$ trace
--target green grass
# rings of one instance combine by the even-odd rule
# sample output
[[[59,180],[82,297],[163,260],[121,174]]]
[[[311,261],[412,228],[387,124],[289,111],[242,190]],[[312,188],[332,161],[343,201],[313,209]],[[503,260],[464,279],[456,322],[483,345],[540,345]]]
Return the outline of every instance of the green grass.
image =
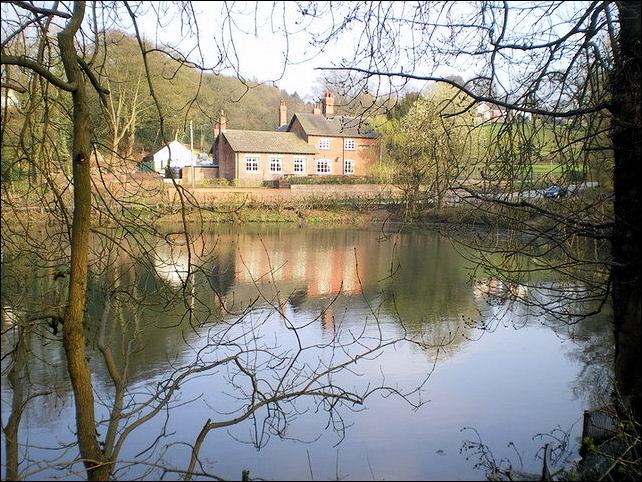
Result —
[[[533,174],[540,175],[552,175],[559,176],[563,174],[563,166],[559,165],[553,165],[547,163],[543,164],[536,164],[532,166],[532,170]]]

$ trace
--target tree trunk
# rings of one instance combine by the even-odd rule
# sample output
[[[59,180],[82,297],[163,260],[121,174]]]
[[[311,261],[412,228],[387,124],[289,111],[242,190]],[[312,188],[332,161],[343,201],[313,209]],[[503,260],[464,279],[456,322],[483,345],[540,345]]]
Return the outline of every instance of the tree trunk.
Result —
[[[15,337],[15,343],[13,352],[10,360],[11,368],[7,377],[13,392],[12,397],[11,411],[6,424],[3,428],[5,436],[5,461],[6,469],[5,476],[6,480],[20,480],[20,474],[18,469],[19,463],[19,428],[22,415],[26,402],[25,390],[24,389],[26,383],[25,370],[27,357],[26,338],[28,335],[25,328],[17,325],[14,329]]]
[[[641,394],[642,390],[640,373],[642,362],[639,344],[641,332],[641,295],[642,285],[639,247],[641,243],[640,234],[642,223],[640,207],[640,180],[637,174],[642,156],[640,140],[641,124],[640,97],[641,82],[640,10],[641,2],[618,2],[620,25],[620,33],[616,50],[618,54],[611,80],[614,158],[614,183],[615,199],[614,203],[615,225],[613,235],[613,265],[611,276],[613,291],[615,350],[615,375],[617,386],[626,408],[632,409],[636,418],[640,419]]]
[[[74,208],[72,226],[70,277],[69,295],[63,329],[63,341],[67,362],[67,366],[75,397],[77,437],[81,456],[88,471],[88,480],[106,480],[110,472],[110,465],[97,466],[103,462],[103,454],[98,443],[95,420],[93,391],[90,371],[85,352],[86,338],[84,328],[84,315],[86,299],[91,203],[90,156],[91,152],[91,124],[84,78],[77,60],[77,54],[74,44],[74,36],[84,18],[85,2],[75,2],[73,16],[63,31],[58,34],[58,43],[68,81],[76,86],[72,93],[73,105],[73,129],[72,152],[74,199]]]

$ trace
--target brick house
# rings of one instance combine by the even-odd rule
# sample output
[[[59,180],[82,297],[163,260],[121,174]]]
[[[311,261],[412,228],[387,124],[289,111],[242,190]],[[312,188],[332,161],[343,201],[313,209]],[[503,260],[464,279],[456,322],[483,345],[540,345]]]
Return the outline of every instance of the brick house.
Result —
[[[264,181],[290,176],[323,175],[363,175],[367,173],[367,167],[379,159],[379,143],[377,134],[362,118],[334,115],[334,97],[326,92],[322,106],[315,103],[312,113],[295,113],[288,124],[286,105],[282,100],[279,107],[279,125],[276,131],[230,130],[226,128],[226,119],[222,110],[214,134],[215,139],[211,152],[219,168],[219,176],[231,180],[236,179],[242,185],[259,184]]]
[[[286,174],[304,174],[306,167],[311,163],[315,153],[314,148],[291,132],[252,131],[243,130],[221,130],[213,146],[215,164],[218,160],[219,176],[229,180],[238,180],[240,184],[252,185],[262,183],[263,181],[281,178]]]

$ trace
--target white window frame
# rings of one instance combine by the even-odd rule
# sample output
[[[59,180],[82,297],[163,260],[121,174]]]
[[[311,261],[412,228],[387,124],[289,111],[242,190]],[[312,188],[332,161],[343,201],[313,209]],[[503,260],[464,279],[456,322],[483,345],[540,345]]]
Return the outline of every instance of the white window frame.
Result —
[[[355,161],[350,159],[346,159],[344,160],[344,164],[343,171],[344,175],[354,175],[355,173]]]
[[[318,149],[321,150],[329,150],[330,148],[330,139],[328,138],[322,138],[318,139]]]
[[[270,173],[277,174],[281,174],[283,171],[283,158],[281,157],[271,157],[270,160]]]
[[[331,174],[332,168],[332,164],[330,159],[317,159],[316,162],[316,174],[326,175],[327,174]],[[323,163],[327,168],[327,172],[325,171],[320,170],[320,167]]]
[[[356,150],[356,143],[354,139],[344,139],[344,149],[347,150],[352,151]]]
[[[305,174],[306,172],[306,158],[302,157],[297,157],[293,159],[293,172],[296,174]],[[300,170],[297,170],[297,164],[298,162],[300,166]]]
[[[259,173],[259,164],[260,160],[258,156],[246,156],[245,159],[245,171],[246,173],[255,174]],[[252,170],[251,167],[255,167]]]

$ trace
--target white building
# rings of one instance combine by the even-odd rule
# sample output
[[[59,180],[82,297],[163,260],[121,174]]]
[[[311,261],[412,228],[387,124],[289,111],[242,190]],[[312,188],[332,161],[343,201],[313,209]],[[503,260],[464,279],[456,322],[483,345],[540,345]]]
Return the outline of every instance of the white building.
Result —
[[[172,141],[151,156],[152,158],[151,166],[154,171],[165,175],[165,169],[168,164],[173,168],[182,168],[188,166],[196,165],[197,162],[196,155],[189,151],[191,150],[177,141]]]
[[[505,112],[497,106],[489,104],[483,102],[477,105],[477,118],[479,122],[505,122]]]

